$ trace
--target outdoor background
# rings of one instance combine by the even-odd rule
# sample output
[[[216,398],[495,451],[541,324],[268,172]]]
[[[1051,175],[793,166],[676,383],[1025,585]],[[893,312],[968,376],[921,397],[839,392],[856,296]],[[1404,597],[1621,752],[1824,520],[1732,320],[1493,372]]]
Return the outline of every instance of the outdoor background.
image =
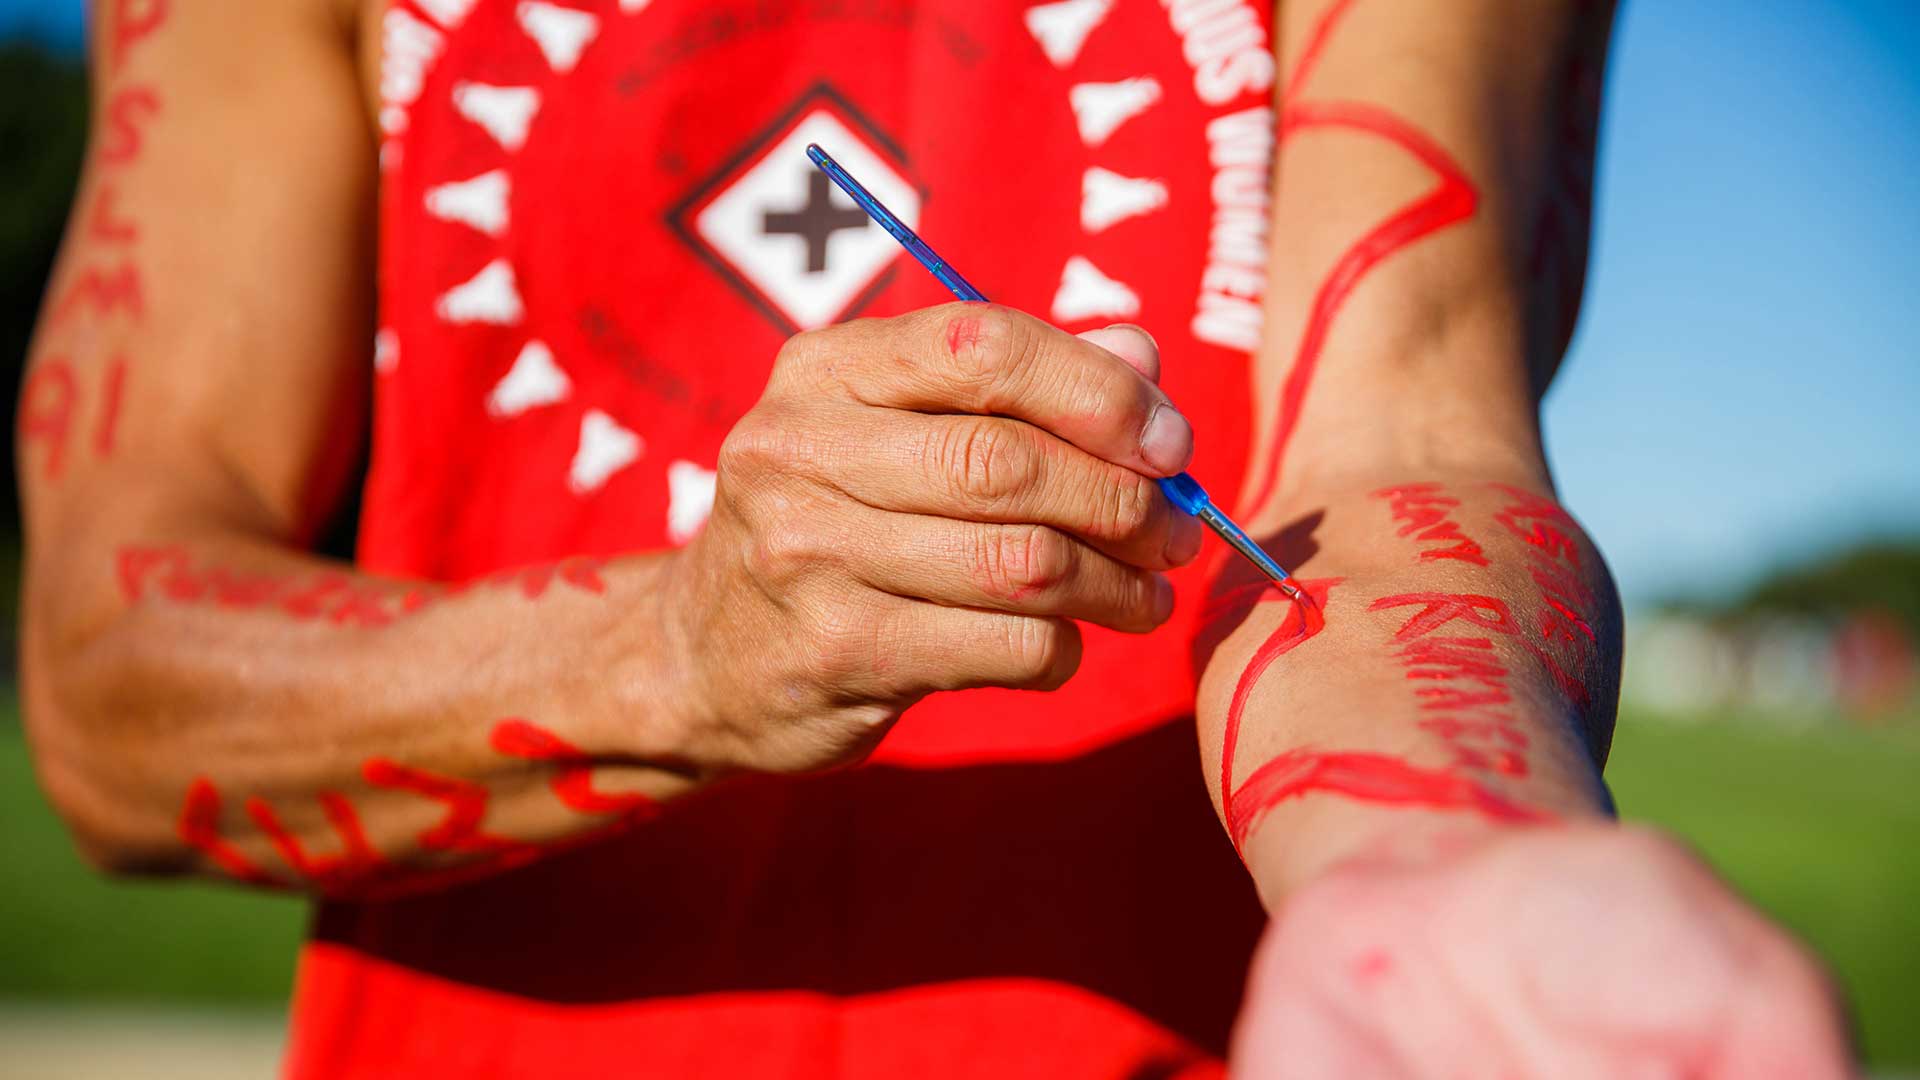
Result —
[[[1920,1074],[1920,713],[1914,649],[1920,634],[1920,80],[1920,5],[1906,0],[1627,0],[1618,26],[1603,129],[1594,263],[1581,333],[1546,408],[1550,451],[1565,497],[1608,553],[1629,603],[1628,683],[1609,776],[1624,816],[1671,827],[1830,962],[1850,996],[1869,1063],[1879,1075]],[[10,692],[17,539],[10,468],[0,490],[0,589],[7,662],[0,711],[0,1076],[265,1075],[273,1060],[303,905],[200,886],[103,883],[79,864],[33,782]],[[77,168],[86,117],[79,0],[0,0],[0,360],[14,388]]]

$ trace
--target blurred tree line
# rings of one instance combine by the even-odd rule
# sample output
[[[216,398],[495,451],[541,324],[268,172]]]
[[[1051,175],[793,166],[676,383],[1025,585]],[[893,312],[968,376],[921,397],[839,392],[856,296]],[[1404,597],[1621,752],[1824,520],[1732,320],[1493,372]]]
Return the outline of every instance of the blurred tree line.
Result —
[[[1880,611],[1899,621],[1914,640],[1920,640],[1920,544],[1884,542],[1864,545],[1812,563],[1775,573],[1746,594],[1739,607],[1750,611],[1817,616],[1846,612]]]
[[[83,62],[79,56],[57,54],[28,43],[0,43],[0,364],[5,364],[7,440],[0,519],[0,605],[5,627],[0,629],[0,670],[11,672],[18,575],[19,519],[12,436],[17,400],[31,335],[77,183],[88,123],[89,91]]]

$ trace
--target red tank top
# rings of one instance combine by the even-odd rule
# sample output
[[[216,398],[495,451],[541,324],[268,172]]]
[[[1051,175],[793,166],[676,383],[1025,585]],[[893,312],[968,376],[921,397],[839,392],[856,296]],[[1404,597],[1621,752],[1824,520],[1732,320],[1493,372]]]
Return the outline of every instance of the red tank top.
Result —
[[[450,580],[581,553],[609,555],[685,543],[705,520],[721,438],[758,397],[779,344],[799,329],[946,302],[945,293],[811,168],[803,147],[821,143],[992,297],[1075,331],[1132,320],[1159,338],[1167,388],[1200,432],[1194,472],[1230,501],[1248,442],[1247,369],[1263,286],[1272,73],[1265,6],[1239,0],[395,0],[383,15],[382,218],[374,441],[360,552],[370,571]],[[827,777],[755,779],[685,800],[636,833],[457,889],[396,902],[324,905],[300,965],[290,1055],[292,1076],[1150,1076],[1217,1068],[1262,915],[1209,806],[1194,745],[1189,637],[1202,594],[1199,574],[1180,574],[1174,623],[1145,638],[1089,630],[1081,673],[1058,693],[967,692],[914,707],[866,766]]]

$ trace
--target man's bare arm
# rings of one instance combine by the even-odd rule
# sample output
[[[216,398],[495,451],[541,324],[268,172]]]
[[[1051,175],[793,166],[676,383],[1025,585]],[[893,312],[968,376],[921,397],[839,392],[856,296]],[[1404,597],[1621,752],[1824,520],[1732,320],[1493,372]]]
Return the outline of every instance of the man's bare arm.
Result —
[[[1255,378],[1262,413],[1245,505],[1322,601],[1303,611],[1228,570],[1217,583],[1201,714],[1223,817],[1264,885],[1277,896],[1292,876],[1276,866],[1335,851],[1379,808],[1457,818],[1530,820],[1604,813],[1597,768],[1609,739],[1619,656],[1618,600],[1597,551],[1552,499],[1537,428],[1536,398],[1558,355],[1572,311],[1534,304],[1535,294],[1584,263],[1584,219],[1554,228],[1568,171],[1587,157],[1607,12],[1602,5],[1473,3],[1437,13],[1381,0],[1289,4],[1284,12],[1278,194],[1268,331]],[[1264,859],[1263,831],[1285,855]],[[1335,817],[1309,830],[1290,821]]]
[[[607,682],[649,682],[634,609],[649,603],[650,560],[570,561],[457,591],[368,577],[302,552],[338,499],[364,432],[371,315],[374,161],[351,54],[352,29],[329,4],[181,4],[127,0],[97,9],[95,138],[25,385],[19,449],[29,534],[24,646],[27,714],[43,781],[93,855],[123,869],[207,869],[263,884],[350,891],[399,885],[460,867],[523,862],[543,844],[611,827],[690,785],[657,716],[635,702],[618,748],[584,730],[578,718],[606,713]]]
[[[1540,447],[1537,403],[1570,332],[1585,255],[1586,203],[1608,3],[1477,1],[1438,6],[1381,0],[1294,0],[1284,11],[1278,196],[1268,331],[1255,381],[1263,413],[1244,507],[1316,601],[1298,605],[1227,566],[1214,591],[1199,706],[1203,755],[1224,822],[1276,918],[1255,966],[1237,1036],[1236,1068],[1244,1076],[1620,1075],[1653,1069],[1714,1076],[1841,1074],[1847,1054],[1830,991],[1803,951],[1741,903],[1693,857],[1657,833],[1615,828],[1601,776],[1614,718],[1621,645],[1619,600],[1597,549],[1556,501]]]
[[[100,10],[98,129],[76,217],[33,357],[18,436],[29,532],[24,639],[26,716],[44,784],[98,861],[124,869],[222,874],[257,883],[349,893],[419,887],[508,866],[648,816],[660,802],[735,770],[800,771],[856,761],[920,695],[961,686],[1057,686],[1079,661],[1077,619],[1140,632],[1166,619],[1172,594],[1159,572],[1194,557],[1199,526],[1173,512],[1148,478],[1185,467],[1192,433],[1141,366],[1146,337],[1125,327],[1074,337],[1008,310],[961,304],[797,336],[776,357],[768,390],[722,446],[713,517],[684,551],[518,569],[459,587],[376,579],[304,551],[338,494],[365,420],[372,270],[373,140],[354,78],[354,29],[329,0],[284,3],[124,1]]]

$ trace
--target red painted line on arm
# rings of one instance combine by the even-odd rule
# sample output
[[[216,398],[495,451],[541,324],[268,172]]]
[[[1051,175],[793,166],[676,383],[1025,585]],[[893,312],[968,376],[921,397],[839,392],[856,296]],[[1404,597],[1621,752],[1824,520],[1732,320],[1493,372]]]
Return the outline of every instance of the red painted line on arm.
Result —
[[[236,879],[260,885],[271,885],[277,882],[241,852],[222,838],[219,829],[221,798],[218,790],[210,780],[200,777],[190,783],[176,831],[184,843],[208,857],[225,873]]]
[[[1263,814],[1284,801],[1315,793],[1335,794],[1366,802],[1474,812],[1500,822],[1541,823],[1555,820],[1552,814],[1511,801],[1469,778],[1445,769],[1424,768],[1390,755],[1362,752],[1328,752],[1300,749],[1281,754],[1257,769],[1244,786],[1228,825],[1236,847],[1241,846]]]
[[[1293,365],[1283,385],[1279,421],[1265,465],[1265,475],[1249,505],[1255,509],[1264,505],[1278,484],[1286,449],[1298,424],[1302,408],[1335,317],[1361,279],[1385,258],[1431,233],[1472,216],[1479,200],[1476,189],[1448,154],[1417,129],[1388,110],[1362,103],[1293,103],[1282,113],[1281,141],[1291,134],[1314,127],[1343,128],[1377,134],[1408,151],[1435,172],[1440,183],[1429,193],[1369,231],[1341,256],[1317,290]]]
[[[1352,6],[1354,0],[1336,0],[1322,15],[1311,30],[1293,71],[1283,90],[1283,102],[1289,102],[1301,92],[1331,38],[1333,31]]]
[[[285,827],[267,802],[259,797],[248,798],[244,804],[247,814],[274,845],[284,861],[297,873],[315,883],[337,888],[365,879],[377,871],[382,861],[368,841],[358,814],[343,794],[323,791],[318,797],[328,822],[343,844],[342,853],[331,856],[318,856],[308,853],[298,837]]]
[[[482,784],[401,765],[384,758],[367,760],[362,769],[364,779],[372,786],[408,792],[444,804],[447,810],[445,818],[433,828],[419,835],[418,842],[423,849],[461,854],[512,855],[533,850],[533,845],[487,834],[480,829],[487,810],[490,793]]]
[[[549,785],[564,806],[586,814],[646,814],[658,811],[658,803],[649,796],[637,793],[611,795],[594,790],[592,773],[595,763],[591,756],[570,744],[552,732],[519,717],[501,721],[493,730],[490,740],[494,749],[504,755],[533,761],[554,763],[561,767]]]
[[[1233,769],[1238,737],[1246,706],[1259,679],[1275,660],[1319,633],[1325,626],[1324,609],[1332,589],[1342,578],[1296,581],[1309,602],[1302,603],[1287,596],[1270,583],[1262,587],[1268,591],[1261,599],[1287,602],[1290,606],[1280,625],[1258,648],[1238,679],[1230,701],[1223,729],[1220,787],[1224,816],[1230,824],[1234,818],[1236,794],[1233,785]]]

